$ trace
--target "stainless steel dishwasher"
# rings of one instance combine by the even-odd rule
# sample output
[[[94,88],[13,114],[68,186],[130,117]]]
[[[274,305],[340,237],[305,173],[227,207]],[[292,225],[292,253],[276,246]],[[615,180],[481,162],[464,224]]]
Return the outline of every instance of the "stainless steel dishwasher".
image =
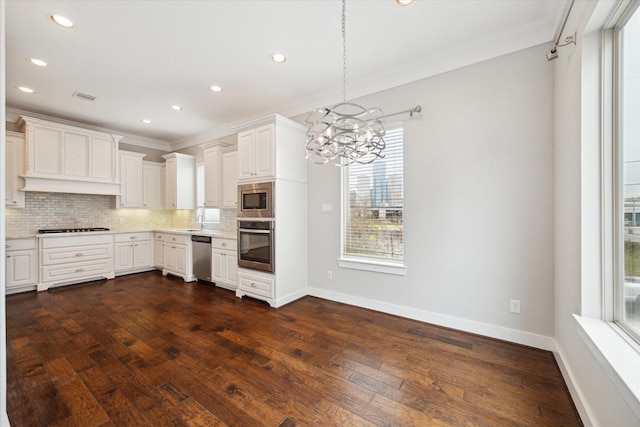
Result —
[[[192,235],[191,237],[193,264],[193,275],[200,281],[204,281],[211,282],[212,268],[211,259],[212,257],[211,236]]]

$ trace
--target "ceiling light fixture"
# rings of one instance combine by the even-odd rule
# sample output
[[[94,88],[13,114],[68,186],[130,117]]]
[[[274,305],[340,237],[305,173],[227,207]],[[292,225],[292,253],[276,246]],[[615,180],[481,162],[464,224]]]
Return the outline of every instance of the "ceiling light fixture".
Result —
[[[365,108],[359,105],[346,102],[346,0],[342,0],[342,29],[343,51],[343,102],[329,107],[315,109],[310,113],[305,122],[307,128],[306,135],[306,157],[317,164],[323,164],[331,162],[337,166],[348,166],[354,163],[366,164],[384,156],[385,143],[384,138],[385,130],[381,120],[383,114],[379,108]]]
[[[182,109],[182,107],[178,105],[172,105],[171,108],[176,111],[181,111]]]
[[[25,93],[32,94],[36,92],[32,89],[28,87],[24,86],[18,86],[17,89]]]
[[[142,119],[141,121],[145,124],[151,124],[152,122],[151,120],[147,119]]]
[[[41,67],[45,67],[48,65],[47,62],[37,58],[28,58],[26,59],[34,65]]]
[[[412,3],[413,3],[414,0],[395,0],[395,3],[399,6],[406,6]]]
[[[211,87],[210,85],[210,90],[214,92],[221,92],[222,90],[222,88],[220,86],[216,85],[212,85]]]
[[[285,55],[281,53],[275,53],[271,55],[271,58],[274,62],[278,63],[282,63],[286,62],[287,59]]]
[[[51,15],[50,18],[57,24],[66,28],[72,28],[75,24],[69,19],[64,16],[60,15]]]

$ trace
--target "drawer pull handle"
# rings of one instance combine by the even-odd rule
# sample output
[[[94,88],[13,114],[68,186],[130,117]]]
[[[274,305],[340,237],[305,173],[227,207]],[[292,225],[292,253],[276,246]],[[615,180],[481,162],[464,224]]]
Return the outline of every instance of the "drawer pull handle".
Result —
[[[137,236],[131,236],[130,239],[137,239]]]
[[[79,268],[74,271],[76,272],[82,272],[85,270],[83,268]]]
[[[79,252],[74,255],[77,257],[84,255],[80,252]]]
[[[172,241],[176,241],[176,240],[175,236],[173,239],[172,237]]]
[[[6,243],[5,248],[9,248],[12,246],[7,244]]]
[[[256,287],[258,286],[253,282],[252,282],[250,286],[255,288]]]
[[[225,243],[224,241],[221,246],[226,247],[227,245],[226,241]]]

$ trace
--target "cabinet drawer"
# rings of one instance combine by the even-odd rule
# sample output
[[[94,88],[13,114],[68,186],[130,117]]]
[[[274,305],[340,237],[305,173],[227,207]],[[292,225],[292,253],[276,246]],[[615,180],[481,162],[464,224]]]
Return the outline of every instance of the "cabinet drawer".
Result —
[[[56,248],[46,249],[42,251],[42,266],[69,263],[75,265],[79,262],[94,260],[104,259],[113,257],[113,245],[94,245],[92,246],[82,246],[71,248]]]
[[[118,233],[113,236],[115,236],[114,241],[117,243],[151,240],[151,233],[143,232],[133,232],[131,233]]]
[[[213,249],[220,249],[225,250],[236,251],[237,249],[237,241],[234,239],[227,239],[213,238],[211,244]]]
[[[256,276],[243,273],[238,273],[239,280],[238,287],[243,290],[249,293],[266,297],[273,298],[274,280],[269,278]]]
[[[188,235],[183,235],[167,233],[155,233],[155,240],[170,243],[184,244],[186,245],[188,241]]]
[[[110,259],[106,259],[104,260],[91,261],[87,262],[61,265],[47,266],[43,267],[42,271],[42,275],[43,282],[62,281],[72,280],[98,276],[103,274],[107,274],[113,271],[112,260]]]
[[[85,234],[81,236],[80,235],[60,237],[42,237],[42,249],[53,248],[61,248],[65,247],[70,248],[76,248],[81,246],[90,245],[112,244],[113,240],[113,234]]]
[[[36,249],[36,242],[35,238],[26,238],[24,239],[7,239],[5,243],[6,252],[22,250],[29,250]]]

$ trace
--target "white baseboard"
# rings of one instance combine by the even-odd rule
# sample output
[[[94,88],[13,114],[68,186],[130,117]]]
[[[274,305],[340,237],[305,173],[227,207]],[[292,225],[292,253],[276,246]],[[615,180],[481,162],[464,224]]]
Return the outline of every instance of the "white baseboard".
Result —
[[[306,291],[308,295],[352,305],[429,323],[502,340],[550,351],[556,351],[555,339],[549,337],[488,324],[408,307],[383,302],[321,289],[309,287]]]
[[[594,427],[595,425],[590,416],[590,412],[587,406],[584,404],[585,400],[580,390],[576,385],[573,373],[570,368],[565,362],[564,354],[559,346],[555,345],[557,349],[553,353],[562,375],[564,379],[582,422],[585,427]]]

